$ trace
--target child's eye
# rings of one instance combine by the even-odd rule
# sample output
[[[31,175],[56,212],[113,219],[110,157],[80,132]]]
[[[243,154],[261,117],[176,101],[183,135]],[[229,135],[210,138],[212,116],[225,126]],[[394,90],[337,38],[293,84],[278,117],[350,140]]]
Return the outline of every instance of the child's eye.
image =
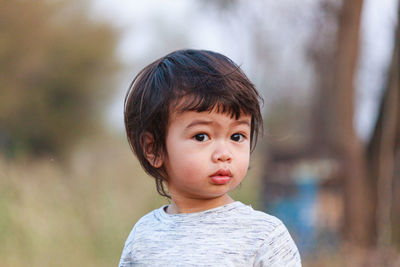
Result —
[[[194,137],[195,140],[201,142],[203,142],[209,140],[209,136],[207,134],[203,133],[199,134],[196,134]]]
[[[237,133],[236,133],[231,136],[231,140],[236,141],[234,142],[239,142],[243,141],[244,137],[245,138],[243,134]]]

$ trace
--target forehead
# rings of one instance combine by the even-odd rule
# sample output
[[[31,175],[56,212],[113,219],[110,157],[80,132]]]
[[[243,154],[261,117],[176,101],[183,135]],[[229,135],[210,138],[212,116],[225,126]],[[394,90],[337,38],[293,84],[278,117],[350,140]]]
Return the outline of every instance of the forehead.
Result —
[[[169,126],[178,124],[182,126],[195,125],[213,125],[221,127],[227,127],[231,126],[242,125],[250,127],[251,125],[251,115],[243,114],[238,118],[228,113],[224,113],[214,109],[213,110],[200,112],[196,111],[176,111],[170,113]]]
[[[172,101],[171,105],[169,106],[169,110],[170,118],[186,112],[191,111],[196,112],[200,114],[222,114],[226,116],[229,116],[237,120],[244,116],[252,116],[251,112],[245,109],[236,103],[232,103],[223,99],[205,99],[202,97],[191,95],[178,98]]]

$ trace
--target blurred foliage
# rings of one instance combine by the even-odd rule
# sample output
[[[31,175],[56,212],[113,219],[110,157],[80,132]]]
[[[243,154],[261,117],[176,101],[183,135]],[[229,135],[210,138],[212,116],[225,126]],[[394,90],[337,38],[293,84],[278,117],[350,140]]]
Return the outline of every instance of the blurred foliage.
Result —
[[[117,266],[125,240],[136,221],[147,212],[160,206],[162,199],[157,197],[153,180],[146,176],[133,156],[125,142],[107,137],[95,137],[79,146],[72,154],[69,168],[64,168],[57,160],[51,161],[43,159],[8,161],[0,158],[0,266]]]
[[[85,1],[48,1],[44,0],[30,1],[8,1],[0,0],[0,150],[9,157],[16,157],[21,155],[36,156],[50,154],[56,156],[63,156],[77,139],[90,132],[98,129],[100,116],[96,112],[100,110],[102,102],[111,92],[111,76],[119,68],[115,55],[118,33],[110,25],[90,18]]]

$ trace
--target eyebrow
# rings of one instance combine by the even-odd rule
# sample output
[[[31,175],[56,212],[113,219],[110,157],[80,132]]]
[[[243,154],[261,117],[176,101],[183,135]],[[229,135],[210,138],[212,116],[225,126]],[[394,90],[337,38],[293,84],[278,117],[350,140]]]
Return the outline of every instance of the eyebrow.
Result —
[[[210,125],[214,123],[213,121],[203,120],[196,120],[190,123],[190,124],[186,126],[186,129],[196,126],[201,125]],[[250,122],[247,120],[237,120],[233,123],[231,123],[235,126],[241,125],[245,125],[249,127],[250,127]]]

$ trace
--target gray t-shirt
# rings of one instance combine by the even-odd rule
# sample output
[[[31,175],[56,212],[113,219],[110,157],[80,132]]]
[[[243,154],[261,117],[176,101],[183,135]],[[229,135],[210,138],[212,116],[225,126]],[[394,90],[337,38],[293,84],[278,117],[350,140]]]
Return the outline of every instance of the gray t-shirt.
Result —
[[[137,222],[126,241],[120,261],[120,266],[283,266],[287,267],[294,266],[301,266],[301,260],[296,246],[286,228],[280,220],[263,212],[258,211],[237,201],[226,205],[197,213],[167,214],[164,206],[145,215]]]

